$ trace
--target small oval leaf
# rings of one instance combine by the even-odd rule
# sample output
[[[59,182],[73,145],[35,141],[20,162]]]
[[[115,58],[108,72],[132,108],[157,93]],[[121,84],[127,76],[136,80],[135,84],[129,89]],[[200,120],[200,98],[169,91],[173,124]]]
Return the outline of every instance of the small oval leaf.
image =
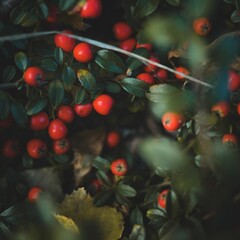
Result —
[[[48,91],[49,95],[49,97],[52,107],[55,109],[60,105],[64,97],[64,88],[62,82],[59,80],[55,80],[50,83]]]
[[[28,63],[27,58],[24,52],[19,52],[15,54],[15,62],[18,68],[23,71],[26,70]]]
[[[80,82],[85,89],[89,91],[93,91],[95,89],[96,85],[96,81],[92,74],[87,70],[84,69],[80,69],[79,71],[78,69],[77,76]]]

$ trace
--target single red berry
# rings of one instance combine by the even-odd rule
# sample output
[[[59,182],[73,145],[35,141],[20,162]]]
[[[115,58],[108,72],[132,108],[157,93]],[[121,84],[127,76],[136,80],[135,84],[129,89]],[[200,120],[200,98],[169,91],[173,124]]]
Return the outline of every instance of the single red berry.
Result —
[[[188,69],[184,67],[180,67],[182,66],[178,67],[175,69],[175,70],[186,75],[189,75],[190,73]],[[177,73],[175,75],[177,79],[181,80],[185,78],[185,77]]]
[[[238,103],[237,108],[237,112],[240,117],[240,103]]]
[[[97,193],[101,188],[102,186],[102,183],[97,179],[93,179],[91,182],[91,187],[92,185]]]
[[[120,48],[122,49],[130,52],[133,51],[134,47],[135,49],[136,43],[136,39],[132,38],[125,40],[120,43]]]
[[[136,48],[145,48],[149,51],[151,51],[153,47],[152,44],[148,43],[142,43],[144,44],[137,43]]]
[[[131,27],[125,22],[119,22],[115,24],[113,28],[113,32],[116,39],[120,41],[125,40],[127,40],[130,36],[131,38],[131,36],[133,32]]]
[[[91,45],[90,45],[87,43],[78,43],[80,44],[76,45],[73,51],[73,55],[75,60],[77,60],[77,61],[82,63],[86,63],[92,60],[93,56],[92,52]]]
[[[55,119],[51,121],[48,128],[48,131],[50,138],[54,140],[58,140],[66,137],[68,133],[68,129],[64,122],[62,120],[58,119]]]
[[[225,145],[231,146],[235,146],[239,143],[238,142],[236,135],[228,133],[229,134],[225,134],[222,139],[222,143]]]
[[[150,73],[155,72],[158,68],[158,67],[152,64],[148,64],[144,66],[144,71],[148,73]],[[152,62],[160,63],[160,61],[157,57],[153,56],[150,56],[149,60],[154,61]]]
[[[111,148],[112,148],[116,147],[119,143],[120,141],[120,137],[119,133],[115,131],[112,131],[107,134],[107,139],[106,137],[107,141],[107,146]]]
[[[126,175],[126,174],[128,170],[128,168],[127,163],[125,159],[118,159],[114,160],[111,164],[111,171],[114,175],[118,176],[122,176]]]
[[[89,116],[93,109],[92,103],[87,103],[89,104],[75,104],[74,106],[74,110],[77,115],[81,117],[85,117]]]
[[[74,48],[76,44],[76,43],[75,39],[72,38],[66,35],[62,34],[56,34],[54,38],[55,45],[60,48],[66,52],[71,52]],[[64,30],[63,33],[72,34],[73,34],[72,32],[68,30]]]
[[[168,77],[168,73],[165,69],[161,69],[156,72],[156,77],[160,79],[167,79]]]
[[[167,188],[167,190],[163,190],[158,196],[158,205],[163,208],[165,209],[166,208],[167,196],[167,195],[169,191]]]
[[[50,6],[49,9],[49,13],[47,19],[46,17],[46,21],[50,22],[51,23],[55,23],[57,20],[57,14],[58,8],[55,6]]]
[[[239,89],[240,85],[240,75],[238,74],[234,71],[230,71],[229,73],[228,82],[228,89],[231,91],[237,91],[235,90]]]
[[[204,36],[208,34],[211,30],[211,25],[208,19],[209,18],[198,18],[193,21],[193,28],[196,34],[201,35],[199,36]]]
[[[162,123],[164,127],[167,131],[175,131],[179,129],[183,124],[184,122],[184,118],[182,114],[174,112],[168,112],[164,114],[162,118]]]
[[[30,121],[30,125],[31,129],[35,131],[42,130],[47,128],[49,124],[49,119],[48,114],[44,112],[39,112],[41,113],[36,114],[32,116],[31,115]]]
[[[8,117],[4,119],[1,119],[0,122],[0,127],[3,128],[8,128],[12,125],[13,121],[13,119],[11,115],[8,115]]]
[[[55,153],[61,155],[59,154],[63,154],[67,152],[68,152],[71,146],[69,139],[65,138],[62,139],[53,141],[53,150]]]
[[[147,83],[150,85],[154,84],[155,80],[154,82],[154,78],[151,74],[147,73],[142,73],[138,75],[137,74],[137,79],[138,79]]]
[[[230,106],[228,102],[224,101],[221,101],[212,106],[211,110],[212,112],[216,112],[220,118],[224,118],[225,117],[229,114],[230,110]]]
[[[104,94],[100,95],[93,101],[93,107],[96,112],[102,115],[108,115],[110,112],[113,106],[114,102],[113,98],[111,96]]]
[[[36,87],[40,85],[44,80],[45,82],[45,75],[41,68],[34,66],[27,68],[25,72],[24,73],[24,74],[23,78],[27,85],[28,84],[30,86]]]
[[[42,191],[42,189],[38,187],[34,187],[30,189],[28,193],[28,201],[33,202],[37,201]]]
[[[9,158],[13,158],[17,157],[20,153],[20,145],[19,141],[18,141],[15,139],[9,139],[5,141],[2,148],[2,153],[5,157]]]
[[[57,117],[63,121],[67,123],[71,123],[74,119],[74,112],[72,107],[67,105],[62,105],[58,108],[57,113]]]
[[[100,16],[102,12],[102,4],[101,0],[86,0],[85,4],[83,6],[80,11],[80,16],[83,18],[96,18]]]
[[[43,140],[39,139],[32,139],[28,141],[27,144],[26,148],[29,155],[31,157],[35,159],[37,159],[45,157],[47,152],[47,146],[45,142]]]

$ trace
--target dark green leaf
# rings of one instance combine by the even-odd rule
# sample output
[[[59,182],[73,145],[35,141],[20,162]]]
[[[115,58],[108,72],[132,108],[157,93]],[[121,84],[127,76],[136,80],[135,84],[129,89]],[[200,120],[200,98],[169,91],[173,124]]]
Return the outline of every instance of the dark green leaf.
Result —
[[[21,22],[24,18],[27,13],[24,9],[18,6],[19,7],[14,8],[11,13],[10,16],[10,17],[14,24],[20,24]]]
[[[131,234],[129,236],[129,240],[146,240],[146,235],[144,227],[141,225],[136,224],[135,226],[134,224]]]
[[[26,70],[28,63],[27,58],[25,54],[26,53],[20,52],[19,52],[15,54],[15,62],[18,68],[23,71]]]
[[[130,186],[125,184],[119,183],[117,186],[116,190],[119,194],[120,195],[127,197],[135,197],[137,193],[135,189]]]
[[[157,8],[159,4],[160,0],[137,0],[137,2],[134,8],[133,13],[135,17],[144,17],[149,15],[154,12]]]
[[[16,69],[15,66],[11,65],[7,66],[4,70],[3,73],[2,77],[3,75],[3,80],[4,82],[8,82],[12,80],[14,77],[16,73]]]
[[[175,6],[173,7],[179,6],[180,2],[180,0],[166,0],[170,5]]]
[[[106,204],[109,203],[113,196],[113,195],[112,191],[107,190],[103,190],[99,192],[98,192],[95,196],[93,201],[96,206],[101,206]]]
[[[135,207],[131,213],[130,218],[130,220],[132,225],[136,224],[143,225],[143,215],[139,208],[137,206],[136,209]]]
[[[85,89],[89,91],[93,91],[95,89],[96,85],[96,81],[92,74],[87,70],[84,69],[80,69],[79,71],[78,69],[77,76],[80,82]]]
[[[166,202],[166,209],[168,216],[169,216],[174,219],[178,217],[179,217],[180,213],[180,208],[178,200],[178,196],[176,194],[173,190],[171,190],[167,193]]]
[[[10,105],[8,96],[2,91],[0,89],[0,119],[4,119],[8,117],[10,110]]]
[[[43,59],[41,63],[41,66],[43,70],[51,72],[57,71],[58,67],[57,63],[53,60],[49,58],[45,58],[47,59]]]
[[[56,155],[55,154],[54,159],[57,163],[62,164],[68,163],[70,159],[68,154],[62,154],[60,155]]]
[[[165,219],[167,218],[165,210],[157,208],[153,209],[149,209],[146,214],[147,218],[149,218],[150,220],[159,221],[163,219],[161,218],[165,218]]]
[[[31,158],[28,154],[24,154],[22,161],[23,167],[27,169],[30,168],[32,168],[34,163],[34,159]]]
[[[49,97],[52,107],[55,109],[60,105],[64,97],[64,88],[62,82],[59,80],[55,80],[50,83],[48,91],[49,95]]]
[[[62,72],[62,79],[64,87],[65,90],[68,91],[72,90],[75,80],[76,76],[74,70],[70,67],[66,65],[65,65]]]
[[[115,191],[115,197],[116,201],[122,205],[129,206],[131,205],[131,201],[127,200],[129,199]]]
[[[140,80],[135,78],[124,78],[124,79],[120,81],[120,83],[123,89],[129,93],[138,97],[144,97],[147,90],[148,90],[149,86],[148,84],[143,81]]]
[[[63,63],[64,54],[62,49],[60,48],[55,48],[54,54],[55,60],[57,63],[57,64],[61,66]]]
[[[239,23],[240,21],[240,10],[236,9],[236,11],[235,9],[231,15],[231,18],[232,22],[237,23]]]
[[[24,17],[21,22],[21,26],[25,27],[29,27],[35,25],[38,20],[37,13],[36,15],[36,10],[37,9],[33,8],[31,10],[27,12],[27,13]]]
[[[98,170],[96,174],[98,179],[104,184],[108,186],[112,185],[111,184],[109,177],[108,177],[104,171]]]
[[[31,116],[32,115],[39,113],[41,111],[47,106],[48,102],[46,98],[44,97],[39,97],[39,98],[32,100],[28,102],[25,108],[26,108],[27,114]]]
[[[89,99],[89,97],[87,91],[83,88],[79,88],[76,93],[75,96],[75,103],[80,104],[80,103],[84,103],[85,101]]]
[[[103,87],[107,92],[114,93],[119,93],[121,90],[121,88],[119,84],[115,82],[105,82],[103,83]]]
[[[47,18],[47,17],[49,13],[47,5],[43,2],[39,2],[37,6],[37,10],[38,14],[40,17],[40,18],[44,19]]]
[[[93,166],[99,170],[106,171],[108,171],[110,169],[110,165],[109,161],[103,158],[98,156],[93,162],[92,165]]]
[[[14,119],[17,124],[21,127],[25,127],[27,123],[28,118],[27,115],[26,111],[23,105],[20,103],[16,101],[13,101],[11,105],[11,112]]]
[[[63,11],[70,10],[72,8],[77,4],[78,0],[66,0],[68,1],[64,0],[60,0],[58,4],[59,4],[60,9]]]
[[[110,72],[116,73],[120,74],[124,72],[125,67],[123,62],[121,58],[119,56],[112,52],[108,50],[101,50],[99,51],[98,51],[95,58],[95,62],[104,69]]]

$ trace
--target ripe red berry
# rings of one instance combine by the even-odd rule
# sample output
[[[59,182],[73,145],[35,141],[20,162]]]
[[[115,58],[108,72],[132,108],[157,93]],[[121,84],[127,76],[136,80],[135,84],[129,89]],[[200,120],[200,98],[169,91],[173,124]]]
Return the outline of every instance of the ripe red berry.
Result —
[[[65,138],[62,139],[53,141],[53,150],[55,153],[61,155],[59,154],[63,154],[67,152],[68,152],[71,146],[69,139]]]
[[[75,104],[74,109],[75,113],[79,116],[81,117],[85,117],[89,116],[93,109],[92,103],[87,103],[89,104]]]
[[[56,34],[54,38],[55,45],[60,48],[66,52],[71,52],[74,48],[76,43],[75,39],[72,38],[66,35],[62,34]],[[66,31],[63,31],[63,33],[74,34],[70,31],[68,30],[64,30]]]
[[[165,209],[166,208],[167,196],[167,195],[169,191],[167,188],[167,190],[163,190],[158,196],[158,205],[163,208]]]
[[[151,74],[147,73],[142,73],[137,76],[138,79],[143,81],[149,84],[150,85],[154,84],[155,80],[154,82],[154,78]]]
[[[208,19],[209,18],[198,18],[193,21],[193,28],[196,34],[201,35],[199,36],[204,36],[208,34],[211,30],[211,25]]]
[[[0,122],[0,127],[3,128],[8,128],[12,125],[13,121],[13,119],[11,115],[8,115],[8,117],[4,119],[1,119]]]
[[[234,71],[230,71],[229,73],[228,82],[228,89],[231,91],[236,91],[240,86],[240,75],[238,74]]]
[[[224,101],[221,101],[212,106],[211,110],[212,112],[216,112],[220,118],[223,118],[227,116],[230,111],[230,107],[228,102]]]
[[[58,8],[56,6],[52,6],[50,7],[49,8],[49,13],[47,18],[46,19],[48,22],[53,23],[57,21],[57,14]]]
[[[164,127],[167,131],[175,131],[179,129],[183,124],[184,122],[184,118],[182,114],[174,112],[168,112],[164,114],[162,118],[162,123]]]
[[[2,148],[2,153],[5,157],[9,158],[13,158],[17,157],[20,153],[20,143],[15,139],[9,139],[5,141]]]
[[[151,51],[153,47],[152,44],[146,43],[142,43],[144,44],[137,43],[136,48],[145,48],[149,51]]]
[[[101,0],[86,0],[85,4],[83,6],[80,11],[80,16],[83,18],[96,18],[100,16],[102,12],[102,4]]]
[[[119,133],[115,131],[112,131],[108,133],[107,136],[107,146],[111,148],[112,148],[116,147],[119,143],[120,141],[120,137]]]
[[[41,113],[36,114],[32,116],[31,115],[30,121],[30,125],[31,129],[35,131],[42,130],[47,128],[49,124],[49,119],[48,114],[44,112],[39,112]]]
[[[29,155],[31,157],[35,159],[37,159],[45,157],[47,152],[47,146],[45,142],[43,140],[39,139],[32,139],[28,141],[27,144],[26,148]]]
[[[119,22],[115,24],[113,28],[113,32],[116,39],[120,41],[128,39],[130,36],[131,38],[131,36],[133,32],[131,27],[125,22]]]
[[[148,64],[144,66],[144,71],[148,73],[150,73],[155,72],[158,68],[158,67],[152,64]],[[153,61],[157,63],[161,63],[160,62],[158,58],[154,56],[150,56],[149,60]]]
[[[125,40],[120,43],[120,48],[122,49],[130,52],[133,51],[134,47],[135,49],[136,43],[136,39],[132,38]]]
[[[240,117],[240,103],[238,103],[237,108],[237,112]]]
[[[108,115],[110,112],[113,106],[114,102],[113,98],[111,96],[104,94],[100,95],[93,101],[93,107],[96,112],[102,115]]]
[[[34,201],[38,200],[39,196],[42,191],[42,189],[38,187],[34,187],[30,189],[28,193],[28,201],[32,202],[36,202]]]
[[[78,43],[80,44],[76,45],[73,51],[73,55],[75,60],[77,60],[77,61],[82,63],[86,63],[92,60],[93,56],[91,46],[87,43]]]
[[[160,79],[167,79],[168,77],[168,73],[165,69],[161,69],[156,72],[156,77]]]
[[[24,73],[24,74],[23,78],[27,85],[28,84],[30,86],[36,87],[40,85],[44,80],[45,82],[45,75],[41,68],[34,66],[27,68],[25,72]]]
[[[55,119],[51,121],[48,128],[48,132],[51,139],[56,140],[62,139],[63,138],[67,136],[68,132],[67,126],[65,124],[62,120],[58,119]]]
[[[190,73],[187,68],[183,67],[179,66],[181,67],[177,67],[175,70],[186,75],[189,75]],[[181,75],[176,73],[175,75],[177,79],[181,80],[185,78],[185,77]]]
[[[57,113],[57,117],[63,121],[67,123],[71,123],[74,119],[74,112],[72,107],[67,105],[62,105],[58,108]]]
[[[225,134],[222,139],[222,143],[225,145],[231,146],[235,146],[239,143],[238,142],[236,135],[228,133],[229,134]]]
[[[127,163],[125,159],[118,159],[114,160],[111,164],[111,171],[114,175],[118,176],[122,176],[126,175],[126,174],[128,170],[128,168]]]

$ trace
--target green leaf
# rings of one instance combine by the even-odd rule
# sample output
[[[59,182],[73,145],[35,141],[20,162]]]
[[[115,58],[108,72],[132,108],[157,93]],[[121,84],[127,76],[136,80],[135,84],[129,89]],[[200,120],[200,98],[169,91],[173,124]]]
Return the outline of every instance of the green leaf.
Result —
[[[55,60],[60,67],[63,63],[64,54],[62,49],[60,48],[55,48],[54,53]]]
[[[47,5],[43,2],[39,2],[37,6],[37,10],[38,14],[40,17],[40,18],[44,19],[47,18],[47,17],[49,13]]]
[[[119,183],[117,186],[116,191],[121,195],[127,197],[135,197],[137,193],[135,189],[130,186],[125,184]]]
[[[231,15],[231,18],[232,22],[237,23],[239,23],[240,21],[240,10],[236,9],[236,11],[235,9]]]
[[[25,27],[29,27],[35,25],[38,20],[37,13],[36,15],[36,10],[37,9],[33,8],[29,11],[27,11],[27,13],[24,17],[21,22],[21,26]]]
[[[96,174],[97,178],[104,184],[108,186],[111,186],[111,183],[109,178],[104,171],[98,170]]]
[[[16,74],[16,70],[15,66],[11,65],[7,66],[4,70],[2,75],[3,79],[1,79],[5,82],[9,82],[13,79]]]
[[[26,126],[28,118],[27,115],[26,111],[23,105],[20,103],[16,101],[13,101],[11,105],[11,112],[13,117],[15,121],[19,126],[24,128]]]
[[[121,90],[121,88],[119,84],[115,82],[104,82],[103,85],[104,90],[111,93],[119,93]]]
[[[54,158],[55,161],[60,164],[64,164],[69,162],[70,158],[68,154],[62,154],[60,155],[55,155]]]
[[[85,89],[89,91],[93,91],[95,89],[96,85],[96,81],[92,74],[87,70],[84,69],[80,69],[79,71],[78,69],[77,76],[80,82]]]
[[[23,71],[26,70],[28,63],[27,58],[25,54],[26,53],[20,52],[19,52],[15,54],[15,62],[18,68]]]
[[[144,227],[141,225],[136,224],[135,226],[134,224],[131,234],[129,236],[129,240],[146,240],[146,235]]]
[[[70,67],[66,65],[65,65],[62,72],[62,78],[64,89],[67,91],[71,91],[73,87],[75,80],[76,76],[74,70]]]
[[[180,208],[177,195],[176,194],[173,190],[171,190],[167,193],[166,206],[166,210],[169,217],[170,215],[170,218],[174,219],[180,216]]]
[[[48,91],[49,95],[49,97],[52,107],[55,109],[60,105],[64,97],[64,88],[62,82],[59,80],[55,80],[50,83]]]
[[[139,18],[147,16],[154,12],[157,8],[159,4],[160,0],[138,0],[136,3],[135,8],[134,6],[133,14],[135,17],[139,17]]]
[[[164,217],[165,219],[167,218],[166,213],[163,209],[155,208],[157,209],[149,209],[146,214],[147,218],[149,218],[151,220],[157,221],[161,221]]]
[[[99,170],[106,171],[108,171],[110,169],[110,165],[109,161],[103,158],[98,156],[98,157],[95,158],[92,164],[92,166],[93,166]]]
[[[47,106],[48,102],[46,98],[45,97],[41,97],[33,100],[31,100],[26,104],[25,108],[27,112],[27,114],[31,116],[32,115],[39,113],[41,111]]]
[[[45,58],[47,59],[43,59],[41,62],[41,68],[46,71],[50,72],[54,72],[57,71],[58,67],[57,63],[53,60],[49,58]]]
[[[84,88],[80,88],[76,91],[75,98],[75,103],[78,104],[83,103],[87,100],[88,102],[89,97],[87,92]]]
[[[0,89],[0,119],[4,119],[8,117],[10,110],[10,105],[8,96],[2,91]]]
[[[112,191],[107,190],[103,190],[99,192],[94,196],[94,201],[93,199],[94,204],[98,207],[104,205],[105,205],[110,202],[111,198],[112,200],[113,195]]]
[[[121,80],[120,83],[123,89],[129,93],[138,97],[144,97],[147,90],[148,90],[149,86],[148,84],[143,81],[140,80],[135,78],[125,78]]]
[[[176,7],[180,5],[180,0],[166,0],[170,5]]]
[[[66,0],[68,1],[64,0],[59,0],[59,8],[63,11],[69,10],[75,6],[77,4],[78,0]]]
[[[28,168],[32,168],[34,163],[34,159],[29,156],[28,154],[24,154],[22,161],[23,167],[27,169]]]
[[[145,224],[143,222],[143,215],[139,208],[137,207],[135,207],[131,213],[130,218],[131,223],[132,225],[137,224],[141,225]]]
[[[125,67],[124,64],[122,60],[119,56],[112,52],[108,50],[99,50],[97,53],[95,58],[95,62],[104,69],[110,72],[116,73],[120,74],[124,72]]]
[[[25,10],[18,6],[18,7],[15,8],[11,11],[10,16],[10,17],[14,24],[20,24],[24,18],[27,13]]]

